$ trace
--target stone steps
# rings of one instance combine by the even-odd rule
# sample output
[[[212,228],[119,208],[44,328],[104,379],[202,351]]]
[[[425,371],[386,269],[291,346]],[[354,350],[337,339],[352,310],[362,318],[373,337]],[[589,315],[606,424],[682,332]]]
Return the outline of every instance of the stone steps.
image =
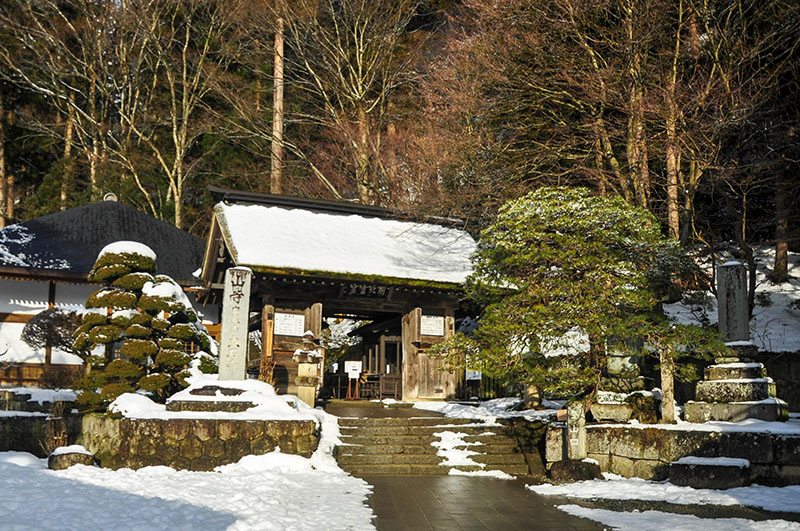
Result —
[[[526,475],[530,473],[525,457],[519,450],[513,438],[506,436],[506,426],[475,426],[475,421],[468,419],[450,419],[438,417],[406,418],[343,418],[339,420],[342,445],[336,448],[336,457],[339,464],[345,471],[357,476],[376,475],[447,475],[452,468],[466,472],[486,470],[500,471],[513,475]],[[446,459],[437,454],[438,448],[432,444],[441,441],[441,437],[433,434],[443,432],[459,433],[464,442],[481,444],[469,445],[457,445],[457,449],[466,449],[477,453],[469,457],[477,464],[469,466],[448,466],[440,464]]]

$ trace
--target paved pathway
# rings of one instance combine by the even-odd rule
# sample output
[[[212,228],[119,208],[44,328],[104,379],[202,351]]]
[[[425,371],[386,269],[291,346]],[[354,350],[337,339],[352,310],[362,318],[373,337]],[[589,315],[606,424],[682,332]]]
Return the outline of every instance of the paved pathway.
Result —
[[[541,497],[525,489],[525,481],[520,479],[511,481],[474,477],[452,476],[370,476],[363,478],[375,487],[369,503],[378,517],[373,521],[379,531],[410,530],[500,530],[504,531],[521,530],[599,530],[604,528],[593,522],[565,514]]]

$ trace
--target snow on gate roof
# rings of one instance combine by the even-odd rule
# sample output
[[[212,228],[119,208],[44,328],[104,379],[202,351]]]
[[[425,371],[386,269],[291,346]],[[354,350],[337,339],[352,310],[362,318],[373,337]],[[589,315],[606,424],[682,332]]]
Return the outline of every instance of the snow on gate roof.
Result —
[[[441,225],[351,214],[321,212],[306,209],[253,204],[227,204],[222,202],[215,205],[215,214],[223,236],[236,264],[264,270],[298,270],[324,273],[345,274],[450,283],[462,283],[472,271],[470,257],[476,247],[474,239],[465,231]]]

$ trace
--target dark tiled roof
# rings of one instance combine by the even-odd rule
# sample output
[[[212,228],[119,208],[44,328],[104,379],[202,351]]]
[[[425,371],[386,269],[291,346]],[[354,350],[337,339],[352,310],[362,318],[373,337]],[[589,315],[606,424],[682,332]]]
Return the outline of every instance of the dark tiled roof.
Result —
[[[32,275],[39,273],[62,275],[66,277],[85,276],[91,269],[100,250],[109,243],[121,240],[136,241],[147,245],[154,250],[157,256],[157,271],[184,283],[193,282],[192,273],[201,265],[204,249],[204,241],[165,222],[160,221],[129,206],[110,201],[103,201],[44,216],[0,229],[0,271],[27,269]]]

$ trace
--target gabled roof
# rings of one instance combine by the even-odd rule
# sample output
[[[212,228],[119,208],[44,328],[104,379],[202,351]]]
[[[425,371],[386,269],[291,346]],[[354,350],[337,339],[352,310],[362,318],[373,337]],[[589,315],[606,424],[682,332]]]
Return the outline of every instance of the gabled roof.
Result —
[[[463,283],[472,270],[470,258],[476,247],[474,239],[465,231],[432,223],[415,222],[390,218],[391,211],[369,207],[362,209],[342,202],[339,209],[330,202],[311,201],[307,204],[293,204],[285,201],[276,205],[268,202],[273,196],[260,196],[257,202],[248,197],[233,197],[229,195],[214,207],[215,223],[235,264],[263,272],[328,276],[403,283],[407,281],[427,282],[454,285]]]
[[[160,221],[129,206],[113,201],[104,201],[66,210],[0,229],[0,275],[58,280],[85,280],[101,249],[107,244],[121,240],[137,241],[147,245],[157,253],[157,273],[168,275],[182,283],[196,283],[192,274],[201,264],[204,247],[202,240],[165,222]]]

